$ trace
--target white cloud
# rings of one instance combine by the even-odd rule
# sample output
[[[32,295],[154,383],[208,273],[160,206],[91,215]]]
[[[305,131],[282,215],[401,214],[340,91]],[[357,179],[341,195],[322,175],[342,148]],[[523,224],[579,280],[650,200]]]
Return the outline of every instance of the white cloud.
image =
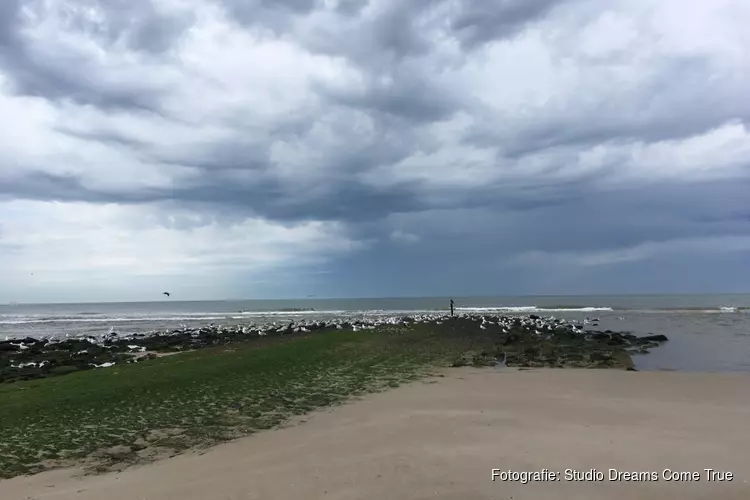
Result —
[[[83,203],[12,201],[0,203],[0,211],[3,215],[0,237],[0,254],[3,269],[4,295],[25,296],[28,285],[85,283],[89,278],[108,284],[99,286],[115,297],[133,293],[128,280],[179,279],[201,277],[205,280],[225,279],[227,275],[240,273],[245,277],[261,279],[269,272],[289,266],[301,268],[320,263],[360,248],[361,244],[349,238],[343,226],[338,223],[313,221],[288,225],[283,225],[256,218],[249,218],[229,223],[198,212],[153,206],[92,205]]]

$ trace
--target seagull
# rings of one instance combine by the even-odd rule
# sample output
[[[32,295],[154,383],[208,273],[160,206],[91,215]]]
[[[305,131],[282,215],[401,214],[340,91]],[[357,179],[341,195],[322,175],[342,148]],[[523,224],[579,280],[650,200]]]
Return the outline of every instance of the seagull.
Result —
[[[170,295],[170,293],[168,292],[163,292],[163,295],[166,295],[168,298]]]

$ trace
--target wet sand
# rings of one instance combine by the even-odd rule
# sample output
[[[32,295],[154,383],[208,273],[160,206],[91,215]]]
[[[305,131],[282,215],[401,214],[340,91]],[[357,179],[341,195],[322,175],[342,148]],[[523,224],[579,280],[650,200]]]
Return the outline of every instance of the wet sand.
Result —
[[[74,469],[59,470],[0,482],[0,497],[4,500],[132,500],[371,499],[579,499],[750,499],[750,433],[750,375],[667,372],[628,372],[616,370],[534,370],[450,369],[441,377],[432,378],[304,417],[306,421],[295,426],[261,433],[213,448],[202,454],[192,453],[117,473],[83,477]],[[492,480],[492,471],[558,471],[560,479],[527,483]],[[657,473],[658,481],[609,481],[609,471]],[[567,481],[565,469],[603,472],[603,481]],[[663,470],[698,473],[699,481],[665,481]],[[706,468],[733,473],[733,481],[707,481]]]

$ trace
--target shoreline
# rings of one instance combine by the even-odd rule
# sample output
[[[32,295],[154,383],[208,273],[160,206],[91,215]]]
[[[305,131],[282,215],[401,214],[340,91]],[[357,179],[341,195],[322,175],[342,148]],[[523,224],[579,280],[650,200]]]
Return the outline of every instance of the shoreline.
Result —
[[[501,498],[636,498],[646,500],[666,498],[739,500],[750,497],[750,464],[745,460],[750,438],[743,430],[750,419],[750,373],[628,372],[621,370],[591,370],[448,368],[436,376],[299,417],[295,425],[258,434],[117,473],[79,477],[77,469],[63,469],[0,481],[0,497],[15,500],[31,497],[45,500],[132,499],[276,498],[280,500],[301,498],[422,498]],[[492,481],[491,469],[533,472],[574,470],[583,474],[593,469],[604,474],[604,480],[554,481]],[[625,473],[672,471],[702,474],[700,480],[608,481],[609,468]],[[704,468],[733,473],[732,481],[705,481]]]

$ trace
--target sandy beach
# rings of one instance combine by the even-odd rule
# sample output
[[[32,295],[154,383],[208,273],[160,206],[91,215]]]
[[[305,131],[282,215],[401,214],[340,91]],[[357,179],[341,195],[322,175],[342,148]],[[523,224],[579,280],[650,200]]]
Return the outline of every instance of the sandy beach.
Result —
[[[750,437],[745,430],[750,418],[750,376],[745,374],[717,374],[604,370],[506,370],[463,368],[447,370],[444,374],[307,416],[297,425],[265,432],[215,447],[201,454],[191,453],[117,473],[84,477],[77,469],[62,469],[0,482],[0,499],[9,500],[108,500],[180,500],[323,499],[602,499],[750,499]],[[492,480],[492,471],[540,472],[541,480],[527,482]],[[609,481],[611,470],[658,475],[657,481]],[[603,474],[603,480],[567,480],[567,469],[584,473],[593,469]],[[664,469],[679,473],[697,473],[698,480],[666,481]],[[706,469],[732,473],[732,481],[708,481]]]

